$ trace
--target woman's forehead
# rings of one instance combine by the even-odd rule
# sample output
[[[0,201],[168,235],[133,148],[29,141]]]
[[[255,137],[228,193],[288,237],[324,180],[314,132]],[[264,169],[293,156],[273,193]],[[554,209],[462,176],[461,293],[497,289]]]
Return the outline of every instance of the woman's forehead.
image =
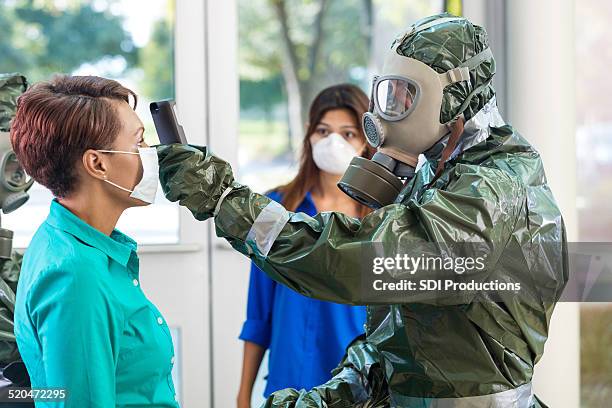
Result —
[[[354,116],[350,110],[346,109],[334,109],[326,112],[320,120],[320,124],[331,126],[352,127],[356,127],[356,121]]]
[[[136,132],[144,126],[142,122],[136,113],[127,102],[123,101],[117,101],[116,105],[117,114],[123,126],[123,132],[125,133],[132,134]]]

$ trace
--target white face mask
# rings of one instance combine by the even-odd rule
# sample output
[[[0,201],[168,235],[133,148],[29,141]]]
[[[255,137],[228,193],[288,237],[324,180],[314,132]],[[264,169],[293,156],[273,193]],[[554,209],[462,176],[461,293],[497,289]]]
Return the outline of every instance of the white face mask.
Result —
[[[105,179],[104,181],[124,191],[131,193],[130,197],[135,198],[144,202],[152,204],[155,200],[158,186],[159,172],[158,156],[155,147],[138,147],[138,153],[134,152],[109,150],[98,150],[99,152],[110,153],[118,153],[125,154],[140,155],[143,170],[143,174],[139,183],[131,190],[118,185],[115,183]]]
[[[332,174],[341,175],[345,172],[353,158],[358,155],[358,151],[343,137],[336,133],[332,133],[321,139],[312,145],[313,160],[319,169]]]

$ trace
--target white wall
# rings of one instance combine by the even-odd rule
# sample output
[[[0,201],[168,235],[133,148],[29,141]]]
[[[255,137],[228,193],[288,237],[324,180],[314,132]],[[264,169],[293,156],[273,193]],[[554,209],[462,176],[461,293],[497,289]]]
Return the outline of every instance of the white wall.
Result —
[[[249,277],[249,260],[231,248],[227,242],[216,237],[213,231],[214,227],[209,221],[211,240],[210,252],[211,272],[210,280],[211,288],[211,307],[212,373],[213,382],[212,393],[212,407],[235,407],[241,374],[243,342],[237,339],[246,315],[246,305]],[[238,24],[237,1],[225,1],[222,6],[217,2],[210,0],[207,3],[206,21],[207,65],[209,74],[207,78],[207,83],[209,88],[208,121],[209,146],[213,152],[232,164],[235,173],[238,169],[237,151],[239,112],[239,84],[237,60],[238,36]]]
[[[575,115],[575,63],[574,0],[511,0],[507,2],[508,80],[508,119],[542,154],[550,186],[563,213],[570,241],[577,241],[576,190]],[[534,380],[536,392],[548,406],[562,408],[579,408],[579,313],[578,304],[564,303],[557,306],[551,323],[550,334],[542,361],[537,365]]]
[[[211,366],[209,277],[210,272],[207,229],[205,224],[195,220],[186,208],[180,208],[180,243],[176,245],[140,246],[139,251],[142,288],[161,311],[171,328],[179,330],[176,366],[180,372],[177,392],[182,408],[210,407],[212,377]],[[204,5],[199,2],[188,3],[179,0],[176,4],[175,54],[176,98],[179,118],[191,143],[206,144],[207,92],[205,59],[204,34]]]

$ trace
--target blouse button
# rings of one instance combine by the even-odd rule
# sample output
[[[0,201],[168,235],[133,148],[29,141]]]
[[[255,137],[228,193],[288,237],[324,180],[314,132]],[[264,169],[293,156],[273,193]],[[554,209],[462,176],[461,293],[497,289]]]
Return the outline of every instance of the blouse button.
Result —
[[[136,286],[140,285],[139,284],[139,281],[136,279],[133,280],[133,285]]]
[[[162,317],[158,317],[157,319],[157,323],[160,325],[164,324],[163,323],[163,321]]]

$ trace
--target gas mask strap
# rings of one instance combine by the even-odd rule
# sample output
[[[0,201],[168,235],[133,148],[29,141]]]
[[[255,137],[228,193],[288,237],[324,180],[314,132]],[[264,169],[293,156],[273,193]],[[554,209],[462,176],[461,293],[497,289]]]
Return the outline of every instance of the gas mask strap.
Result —
[[[469,71],[468,67],[458,67],[445,72],[445,73],[439,75],[440,81],[443,88],[454,83],[466,81],[466,82],[471,83]]]
[[[452,127],[447,146],[444,148],[433,179],[429,184],[431,186],[440,176],[444,170],[444,166],[446,162],[449,158],[452,153],[455,149],[460,138],[464,131],[464,125],[465,121],[462,115],[457,118]]]
[[[490,85],[492,81],[491,80],[475,88],[466,98],[460,107],[458,111],[460,114],[464,114],[463,113],[470,103],[474,96],[478,94],[484,89]]]
[[[478,54],[467,60],[460,65],[461,68],[466,68],[466,67],[470,70],[474,69],[481,64],[490,59],[494,57],[490,48],[487,48]],[[474,96],[480,93],[484,89],[490,85],[493,79],[491,79],[483,84],[473,89],[463,102],[458,111],[460,115],[463,113],[470,103]]]
[[[490,48],[486,49],[467,60],[457,67],[448,71],[440,75],[441,82],[444,88],[445,87],[451,84],[463,81],[471,82],[469,72],[474,69],[484,62],[494,58]]]
[[[486,49],[465,61],[459,67],[466,67],[470,70],[475,68],[484,62],[488,60],[493,59],[493,54],[491,48],[486,48]]]

